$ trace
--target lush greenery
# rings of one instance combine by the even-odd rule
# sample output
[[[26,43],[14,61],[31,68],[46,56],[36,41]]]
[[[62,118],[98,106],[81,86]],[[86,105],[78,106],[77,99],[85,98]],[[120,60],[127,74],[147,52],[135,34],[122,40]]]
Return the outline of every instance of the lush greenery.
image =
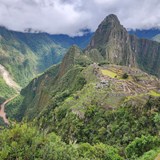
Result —
[[[66,50],[65,48],[61,47],[61,45],[56,43],[46,34],[38,34],[22,33],[10,31],[5,28],[1,27],[0,28],[0,64],[2,64],[11,74],[14,78],[16,82],[17,82],[22,86],[24,86],[37,74],[44,71],[47,68],[56,63],[60,62]]]
[[[20,95],[16,97],[10,102],[5,106],[6,111],[7,109],[7,114],[9,118],[14,119],[14,117],[21,117],[20,107],[22,103],[23,99],[23,96]],[[14,107],[15,106],[17,107]]]
[[[97,88],[97,84],[100,84],[99,80],[95,74],[98,74],[94,63],[90,65],[90,60],[84,56],[82,52],[74,45],[65,56],[62,64],[53,66],[43,74],[37,77],[25,88],[21,92],[21,96],[17,97],[6,106],[7,112],[10,118],[10,121],[16,121],[26,122],[32,137],[33,141],[29,143],[25,141],[25,137],[20,136],[26,145],[26,149],[22,147],[18,140],[15,145],[17,149],[13,151],[11,145],[14,139],[8,140],[9,134],[18,127],[13,126],[9,131],[7,130],[3,131],[3,135],[7,135],[3,140],[8,143],[10,153],[7,153],[6,156],[21,156],[23,160],[25,155],[32,159],[28,154],[43,159],[42,155],[49,156],[50,159],[56,159],[55,155],[59,154],[68,158],[66,159],[127,159],[127,158],[135,160],[142,159],[153,159],[158,155],[160,142],[159,132],[160,118],[160,100],[159,96],[150,97],[144,94],[140,97],[133,96],[129,101],[124,95],[116,96],[113,92],[115,89],[116,82],[112,83],[107,83],[107,87]],[[103,76],[105,75],[111,78],[116,79],[112,71],[106,70],[102,73],[100,68],[99,73]],[[54,145],[54,137],[50,136],[55,134],[62,138]],[[40,143],[42,138],[43,143],[37,150],[37,146]],[[16,132],[28,132],[24,129]],[[80,63],[82,59],[85,63],[85,66]],[[39,137],[40,141],[36,139],[36,141],[34,136]],[[125,82],[130,80],[125,80],[117,78]],[[3,155],[7,151],[2,150]],[[56,154],[50,155],[51,151]],[[65,159],[64,157],[60,157],[60,159]],[[30,133],[26,135],[26,137],[30,135]],[[56,148],[51,146],[56,146]]]
[[[117,150],[107,145],[100,143],[93,145],[87,144],[89,143],[73,144],[67,144],[63,142],[59,136],[52,132],[52,133],[47,134],[44,132],[39,132],[36,127],[29,126],[28,124],[22,124],[18,125],[15,125],[11,126],[9,130],[8,129],[4,130],[0,133],[0,159],[11,160],[17,159],[22,160],[20,159],[27,160],[33,160],[37,159],[38,160],[42,159],[45,160],[45,159],[52,160],[72,160],[76,159],[85,160],[89,159],[98,160],[104,159],[111,160],[121,160],[124,158],[121,158],[118,154]]]
[[[10,88],[5,82],[1,76],[0,77],[0,105],[3,101],[4,103],[4,100],[10,97],[16,93],[14,89]]]
[[[43,71],[51,66],[51,65],[59,63],[62,59],[66,51],[71,45],[76,44],[81,47],[84,48],[86,47],[92,35],[92,33],[85,34],[84,36],[80,37],[70,37],[66,35],[52,35],[45,33],[24,33],[11,31],[3,27],[0,27],[0,64],[1,64],[11,73],[15,80],[17,82],[23,87],[28,84],[29,81],[39,73],[43,72]]]
[[[1,159],[45,159],[47,156],[47,159],[90,159],[101,160],[105,159],[112,160],[130,159],[137,160],[148,160],[153,159],[159,154],[160,139],[159,135],[160,115],[159,116],[160,108],[160,98],[150,98],[144,106],[136,106],[127,104],[118,108],[115,110],[107,110],[97,106],[94,102],[83,110],[83,115],[77,113],[66,106],[67,102],[70,105],[70,101],[74,101],[72,97],[68,97],[68,94],[64,93],[59,97],[57,97],[57,105],[64,103],[58,107],[54,105],[44,111],[32,122],[18,124],[9,126],[9,129],[0,130],[0,151]],[[17,97],[15,103],[21,99]],[[79,97],[75,97],[76,100]]]

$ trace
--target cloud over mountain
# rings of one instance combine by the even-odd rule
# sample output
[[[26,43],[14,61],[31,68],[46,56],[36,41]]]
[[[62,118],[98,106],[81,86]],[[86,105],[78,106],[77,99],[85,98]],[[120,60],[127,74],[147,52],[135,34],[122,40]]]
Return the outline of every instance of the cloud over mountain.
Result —
[[[88,28],[94,31],[105,16],[111,13],[116,14],[119,18],[122,24],[127,28],[143,28],[160,27],[160,4],[159,0],[141,0],[143,1],[137,0],[102,0],[0,0],[0,24],[14,30],[23,31],[27,28],[31,28],[35,30],[45,31],[46,32],[55,34],[56,33],[62,33],[72,35],[80,34],[82,28]]]

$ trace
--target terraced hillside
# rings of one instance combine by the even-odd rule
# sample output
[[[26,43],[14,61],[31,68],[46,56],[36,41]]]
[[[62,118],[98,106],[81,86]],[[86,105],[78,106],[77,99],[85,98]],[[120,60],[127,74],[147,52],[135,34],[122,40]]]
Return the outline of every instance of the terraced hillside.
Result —
[[[103,87],[108,84],[108,85],[113,86],[109,89],[111,89],[110,95],[114,95],[112,96],[115,97],[114,101],[116,101],[116,97],[118,97],[118,99],[121,97],[125,97],[125,102],[131,99],[139,99],[143,100],[143,97],[152,96],[160,96],[160,81],[157,77],[149,75],[146,73],[136,68],[129,68],[124,66],[108,65],[109,66],[98,67],[99,77],[100,81],[101,80],[99,84],[97,84],[97,87]]]

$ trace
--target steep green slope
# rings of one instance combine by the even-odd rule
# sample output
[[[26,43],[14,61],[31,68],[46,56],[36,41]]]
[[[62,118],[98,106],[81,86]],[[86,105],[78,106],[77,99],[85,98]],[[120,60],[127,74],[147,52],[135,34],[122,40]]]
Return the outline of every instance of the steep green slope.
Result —
[[[84,78],[82,74],[81,73],[83,69],[82,65],[78,65],[78,60],[81,56],[83,59],[82,51],[76,47],[74,45],[68,52],[65,56],[63,61],[61,65],[57,65],[52,67],[43,74],[37,78],[33,79],[31,83],[25,88],[21,91],[21,95],[25,97],[23,102],[20,108],[19,109],[19,114],[22,116],[18,116],[18,119],[21,119],[25,115],[32,119],[42,110],[49,105],[54,97],[61,99],[65,98],[65,96],[69,95],[73,92],[82,88],[82,86],[86,83]],[[86,64],[88,62],[88,58],[87,60]]]
[[[15,82],[13,78],[5,68],[5,67],[0,64],[0,105],[6,100],[12,97],[16,94],[19,93],[20,89],[21,89],[19,85]]]
[[[130,36],[132,50],[135,52],[135,58],[137,62],[139,68],[150,74],[157,75],[155,76],[160,77],[160,44],[157,42],[145,39],[138,39],[138,38],[134,36]]]
[[[71,37],[67,35],[52,35],[45,33],[26,33],[11,31],[3,27],[0,27],[0,64],[1,64],[6,67],[9,72],[11,73],[15,80],[17,82],[22,86],[24,87],[29,81],[39,73],[43,72],[43,71],[51,66],[51,65],[59,63],[62,59],[66,51],[71,45],[76,44],[83,48],[87,46],[92,35],[92,33],[88,33],[83,36],[79,37],[78,36],[74,37]]]
[[[26,85],[35,75],[43,71],[50,66],[55,63],[59,62],[63,56],[65,49],[59,45],[55,43],[49,38],[44,34],[40,34],[40,35],[15,32],[10,31],[4,28],[0,28],[0,63],[7,68],[7,70],[11,73],[15,80],[17,82],[22,86]]]
[[[44,71],[44,70],[52,65],[60,62],[66,50],[65,48],[61,46],[62,45],[54,41],[50,38],[48,34],[44,33],[36,33],[38,34],[30,33],[25,33],[13,32],[14,36],[18,38],[16,39],[19,39],[29,47],[32,52],[36,54],[36,56],[38,59],[37,64],[37,68],[38,72],[40,72]]]
[[[77,144],[67,144],[61,140],[61,138],[54,133],[47,134],[39,131],[37,127],[33,127],[32,125],[23,124],[21,125],[15,125],[8,130],[5,130],[0,133],[0,138],[1,136],[0,142],[1,146],[0,147],[0,151],[1,159],[27,159],[32,160],[37,159],[46,160],[44,159],[55,160],[73,160],[77,159],[82,160],[89,160],[87,159],[98,160],[104,159],[111,160],[123,160],[123,158],[119,155],[117,150],[111,146],[105,145],[101,143],[99,144],[91,145],[87,143]]]

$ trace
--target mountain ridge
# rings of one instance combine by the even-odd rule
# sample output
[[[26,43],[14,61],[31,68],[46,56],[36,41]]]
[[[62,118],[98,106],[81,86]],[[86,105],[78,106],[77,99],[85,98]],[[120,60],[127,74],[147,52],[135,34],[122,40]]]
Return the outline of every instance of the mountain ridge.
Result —
[[[89,39],[92,35],[92,33],[86,33],[82,38],[80,37],[70,37],[66,35],[50,35],[46,33],[27,33],[12,31],[4,27],[0,27],[0,64],[4,66],[7,71],[12,76],[13,80],[17,83],[22,87],[24,87],[35,77],[39,74],[43,73],[46,69],[55,64],[60,63],[62,59],[68,48],[72,45],[76,43],[77,44],[82,48],[86,46],[89,40]],[[5,81],[1,76],[0,79],[1,85],[0,83],[1,91],[3,96],[1,97],[2,101],[6,98],[14,93],[13,89],[8,86]],[[6,93],[8,93],[8,96],[6,96]]]

